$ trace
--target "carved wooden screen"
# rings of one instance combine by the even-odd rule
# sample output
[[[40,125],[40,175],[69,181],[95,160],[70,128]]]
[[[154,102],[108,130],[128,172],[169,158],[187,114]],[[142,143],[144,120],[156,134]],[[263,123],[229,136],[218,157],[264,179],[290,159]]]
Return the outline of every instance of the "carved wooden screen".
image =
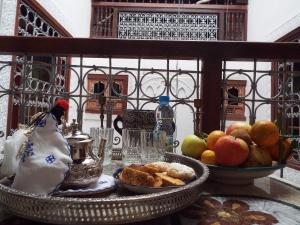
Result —
[[[184,3],[185,2],[166,4],[161,3],[119,2],[94,2],[92,5],[91,30],[91,37],[100,37],[126,39],[140,39],[163,40],[224,40],[245,41],[247,37],[247,7],[243,6],[231,5],[228,6],[222,5],[215,6]]]
[[[218,14],[206,14],[184,13],[152,12],[142,12],[120,11],[118,18],[118,38],[123,39],[143,39],[166,40],[218,40]]]

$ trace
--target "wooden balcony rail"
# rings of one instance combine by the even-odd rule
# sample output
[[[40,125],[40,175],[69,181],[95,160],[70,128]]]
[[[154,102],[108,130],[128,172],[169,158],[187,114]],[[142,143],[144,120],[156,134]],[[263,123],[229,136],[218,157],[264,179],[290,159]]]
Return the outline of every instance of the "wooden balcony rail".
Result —
[[[54,56],[91,57],[133,58],[168,59],[200,59],[202,64],[201,73],[201,78],[196,85],[201,84],[201,92],[198,98],[201,98],[202,130],[205,132],[220,128],[221,114],[220,116],[222,98],[219,91],[222,87],[222,65],[224,61],[237,60],[261,61],[265,60],[269,62],[275,60],[285,61],[289,60],[300,61],[300,43],[262,43],[240,42],[177,41],[131,40],[109,39],[91,39],[69,38],[24,37],[14,37],[0,36],[0,55],[8,54],[17,55],[47,55]]]
[[[178,2],[178,0],[91,0],[94,2],[92,3],[103,2],[118,2],[137,3],[152,3],[171,4],[177,4]],[[205,4],[212,5],[246,5],[248,4],[248,0],[212,0]],[[196,4],[197,1],[198,3],[198,0],[181,0],[180,3],[183,4]]]
[[[134,12],[161,13],[174,13],[178,14],[182,13],[187,14],[210,15],[217,15],[217,40],[222,40],[245,41],[247,38],[247,6],[243,5],[209,5],[187,4],[178,4],[156,3],[144,3],[122,2],[94,2],[92,6],[91,33],[91,37],[106,38],[118,38],[118,28],[119,12]]]
[[[300,43],[288,43],[246,42],[216,41],[176,41],[142,40],[126,40],[102,38],[100,39],[78,38],[60,38],[38,37],[27,37],[5,36],[0,36],[0,54],[29,54],[38,55],[49,54],[57,55],[72,56],[76,57],[80,56],[89,57],[121,57],[128,58],[132,57],[159,58],[193,59],[197,58],[204,59],[209,59],[213,61],[222,60],[251,60],[255,59],[262,60],[300,60]]]

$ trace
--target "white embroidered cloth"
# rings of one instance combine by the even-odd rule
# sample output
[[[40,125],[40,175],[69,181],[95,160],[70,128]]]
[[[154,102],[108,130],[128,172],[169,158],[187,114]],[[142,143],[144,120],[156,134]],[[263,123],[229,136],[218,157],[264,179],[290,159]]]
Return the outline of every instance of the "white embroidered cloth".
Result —
[[[4,156],[2,166],[1,165],[0,177],[10,176],[15,174],[19,163],[19,159],[17,155],[21,148],[24,142],[28,139],[26,135],[24,134],[25,130],[20,129],[15,132],[14,132],[12,136],[8,136],[6,141],[4,143],[4,148],[3,152]]]
[[[43,195],[47,195],[50,194],[58,188],[63,181],[66,174],[69,170],[69,167],[72,161],[70,154],[70,147],[58,128],[57,121],[53,115],[49,113],[43,118],[37,121],[34,129],[26,144],[25,149],[20,159],[19,165],[17,169],[15,178],[12,187],[26,192]]]

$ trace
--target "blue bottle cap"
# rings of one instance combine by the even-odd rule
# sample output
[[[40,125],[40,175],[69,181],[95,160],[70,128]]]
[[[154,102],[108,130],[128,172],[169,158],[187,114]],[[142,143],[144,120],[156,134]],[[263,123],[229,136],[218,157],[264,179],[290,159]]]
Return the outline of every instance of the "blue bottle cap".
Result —
[[[159,102],[162,103],[169,103],[170,99],[169,96],[159,96]]]

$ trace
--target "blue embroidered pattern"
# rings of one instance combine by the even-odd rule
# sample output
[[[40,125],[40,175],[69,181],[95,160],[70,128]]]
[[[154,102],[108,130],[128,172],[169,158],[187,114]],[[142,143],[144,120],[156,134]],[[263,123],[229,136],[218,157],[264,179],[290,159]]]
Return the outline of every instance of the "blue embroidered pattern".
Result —
[[[30,141],[28,141],[25,146],[24,152],[21,157],[21,161],[24,162],[25,162],[26,157],[30,157],[30,156],[34,155],[33,148],[33,143]]]
[[[38,121],[34,124],[38,127],[45,127],[46,123],[46,119],[43,119]]]
[[[52,154],[48,155],[45,159],[45,161],[49,164],[50,164],[54,163],[56,159],[54,155]]]

